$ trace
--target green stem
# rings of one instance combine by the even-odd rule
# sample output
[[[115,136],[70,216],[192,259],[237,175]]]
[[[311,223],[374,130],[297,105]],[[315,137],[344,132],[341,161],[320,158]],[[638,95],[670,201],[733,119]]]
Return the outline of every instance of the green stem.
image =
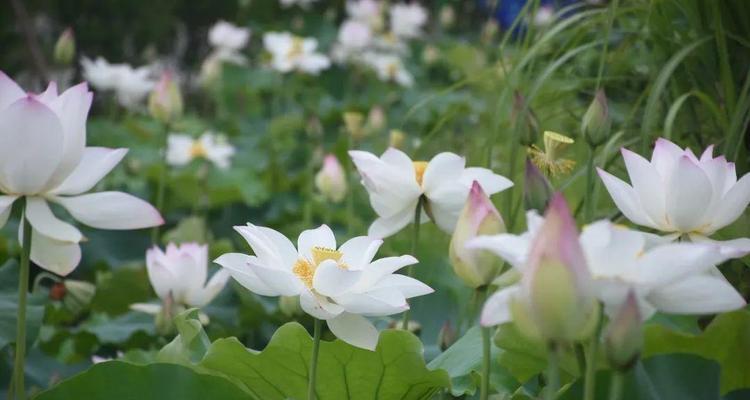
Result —
[[[491,354],[490,327],[480,327],[482,336],[483,357],[482,364],[482,370],[480,396],[480,400],[487,400],[489,397],[490,367],[491,359]],[[481,299],[480,304],[487,300],[489,292],[489,285],[477,289],[479,298]]]
[[[412,246],[411,255],[416,257],[417,253],[417,249],[419,240],[419,233],[421,222],[421,215],[423,204],[423,199],[424,198],[420,197],[417,204],[415,212],[414,221],[413,231]],[[409,308],[402,314],[402,330],[408,330],[409,314]],[[408,276],[413,276],[413,266],[409,266],[407,269]]]
[[[353,162],[348,152],[349,150],[353,150],[353,139],[350,134],[346,134],[346,145],[347,151],[345,159],[346,160],[345,164],[347,181],[349,188],[349,194],[346,198],[346,214],[347,232],[351,238],[354,234],[354,210],[355,200],[354,196],[355,190],[352,189],[357,185],[356,179],[354,177],[354,167]]]
[[[610,35],[619,1],[620,0],[613,0],[610,5],[608,18],[607,20],[607,24],[605,27],[604,37],[605,39],[602,52],[600,56],[596,84],[596,88],[599,90],[604,70],[604,67],[608,50]]]
[[[587,162],[586,175],[587,175],[584,205],[584,223],[590,223],[594,215],[595,207],[594,201],[595,183],[595,164],[594,160],[595,156],[595,147],[589,145],[589,152]]]
[[[312,356],[310,362],[310,373],[308,381],[308,391],[307,400],[315,400],[316,398],[315,392],[317,368],[317,364],[319,351],[322,327],[322,320],[315,318],[314,321],[314,330],[313,343]]]
[[[167,140],[169,133],[169,124],[164,125],[160,158],[159,173],[155,204],[156,209],[163,214],[163,206],[165,194],[166,177],[167,167],[166,159],[167,145]],[[152,227],[151,238],[152,244],[157,244],[159,236],[159,226]]]
[[[560,387],[559,364],[559,350],[557,344],[553,342],[549,344],[548,355],[547,384],[544,391],[545,393],[545,400],[552,400],[556,399],[558,391]]]
[[[574,348],[575,350],[576,357],[578,368],[579,373],[582,377],[585,373],[586,367],[587,366],[585,353],[582,343],[576,343]]]
[[[596,380],[596,362],[599,344],[598,335],[596,335],[590,341],[587,354],[584,389],[584,400],[595,400]]]
[[[619,371],[615,371],[612,375],[610,385],[609,400],[621,400],[624,384],[624,377],[623,373]]]
[[[24,215],[21,222],[23,225],[22,249],[20,261],[19,279],[18,288],[18,310],[15,357],[14,368],[14,381],[13,385],[17,400],[23,400],[26,398],[25,383],[25,361],[26,339],[26,309],[29,280],[30,258],[31,241],[32,229],[28,220],[25,216],[26,206],[26,198],[22,198],[23,203]]]

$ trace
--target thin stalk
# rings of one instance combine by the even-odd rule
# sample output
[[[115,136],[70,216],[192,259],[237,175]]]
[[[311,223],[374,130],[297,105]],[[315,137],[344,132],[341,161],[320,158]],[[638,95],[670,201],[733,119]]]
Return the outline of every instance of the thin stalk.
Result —
[[[559,352],[557,344],[553,342],[549,345],[548,355],[547,384],[544,391],[545,393],[545,400],[552,400],[556,399],[558,391],[560,387],[559,362]]]
[[[322,325],[322,320],[315,318],[314,321],[313,348],[310,363],[310,373],[308,381],[308,391],[307,400],[316,400],[315,390],[316,384],[317,364],[321,337]]]
[[[413,231],[412,246],[411,255],[416,257],[417,250],[419,239],[419,233],[421,222],[421,215],[423,204],[423,199],[424,198],[420,197],[417,204],[415,212],[414,221]],[[409,308],[402,315],[402,330],[408,330],[409,314]],[[407,267],[408,276],[413,276],[413,271],[412,266]]]
[[[581,343],[576,343],[574,348],[575,350],[579,374],[583,376],[585,373],[587,363],[586,362],[586,358],[584,348]]]
[[[31,239],[32,229],[28,220],[25,216],[26,208],[26,198],[22,198],[24,211],[21,223],[23,224],[22,252],[21,252],[18,289],[18,301],[16,343],[14,369],[14,380],[13,387],[17,399],[22,400],[26,400],[25,381],[25,361],[26,339],[26,310],[29,279],[30,259]]]
[[[607,21],[607,25],[605,26],[604,43],[602,51],[599,62],[596,85],[596,88],[599,89],[600,87],[602,76],[603,76],[604,66],[608,50],[609,43],[611,30],[613,25],[617,8],[618,8],[619,0],[613,0],[610,5],[609,9],[609,13]]]
[[[610,385],[609,400],[621,400],[624,384],[624,377],[623,373],[619,371],[615,371],[612,375]]]
[[[482,370],[480,394],[480,400],[487,400],[489,397],[490,365],[491,361],[491,345],[490,336],[491,332],[489,327],[480,327],[482,336],[483,357],[482,364]],[[480,304],[487,299],[489,292],[489,285],[477,289],[479,299],[481,299]]]
[[[587,162],[586,173],[587,177],[586,184],[586,188],[584,204],[584,222],[587,223],[592,221],[593,216],[595,209],[594,199],[595,187],[595,165],[594,161],[596,148],[592,146],[589,146],[589,152]]]
[[[346,134],[346,143],[347,153],[345,159],[345,165],[347,182],[350,189],[349,194],[346,198],[346,215],[347,233],[352,237],[354,233],[354,210],[355,200],[354,196],[355,190],[353,190],[357,183],[354,177],[354,167],[353,162],[348,152],[353,149],[353,139],[350,134]]]
[[[163,127],[162,138],[162,145],[160,151],[160,163],[159,168],[160,168],[157,186],[155,205],[156,209],[163,213],[162,209],[165,195],[167,165],[166,160],[167,144],[167,140],[169,132],[169,125],[165,124]],[[152,244],[157,244],[159,237],[159,226],[152,227],[151,238]]]
[[[590,340],[586,354],[586,366],[584,386],[584,400],[595,400],[596,382],[596,368],[599,345],[599,333],[601,329],[601,314],[600,317],[600,322],[595,335]]]

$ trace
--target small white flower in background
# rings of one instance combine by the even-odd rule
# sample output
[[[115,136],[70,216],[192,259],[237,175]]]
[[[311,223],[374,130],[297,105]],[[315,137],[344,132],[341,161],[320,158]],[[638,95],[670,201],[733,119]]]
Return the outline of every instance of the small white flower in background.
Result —
[[[4,193],[0,198],[0,227],[7,222],[13,202],[22,197],[26,198],[26,216],[32,227],[31,260],[42,268],[61,275],[67,275],[78,265],[81,255],[79,243],[85,238],[75,226],[56,218],[47,202],[57,203],[67,210],[73,218],[91,227],[102,229],[137,229],[157,226],[164,222],[157,210],[147,202],[128,194],[114,191],[84,194],[91,189],[122,160],[128,150],[86,146],[86,122],[93,95],[84,82],[58,95],[56,83],[51,83],[45,92],[40,94],[28,94],[6,75],[0,71],[0,192]]]
[[[364,55],[363,59],[375,72],[378,78],[382,81],[389,82],[393,82],[405,87],[409,87],[413,85],[414,81],[413,77],[410,72],[406,69],[400,57],[392,54],[374,53],[371,52]]]
[[[356,20],[350,19],[343,22],[339,29],[337,42],[335,43],[330,56],[337,62],[341,63],[353,58],[356,59],[358,55],[370,45],[372,41],[372,35],[369,25]]]
[[[708,314],[728,311],[743,307],[745,302],[736,290],[720,275],[713,272],[714,265],[727,259],[718,246],[704,243],[672,243],[658,236],[628,229],[605,220],[601,220],[584,227],[579,239],[586,260],[586,264],[593,278],[591,285],[598,298],[604,303],[605,311],[611,316],[624,301],[629,290],[634,292],[638,300],[641,317],[648,319],[657,311],[680,314]],[[469,242],[469,248],[485,249],[493,252],[523,274],[527,271],[531,244],[540,233],[545,220],[534,211],[528,211],[527,216],[528,231],[520,235],[504,234],[476,238]],[[495,293],[485,307],[483,319],[485,325],[494,325],[509,321],[508,306],[509,296],[517,290],[517,286],[512,286]]]
[[[477,181],[488,195],[495,194],[514,185],[510,180],[487,169],[475,167],[465,168],[465,158],[449,152],[439,153],[429,161],[413,161],[402,151],[390,147],[379,159],[375,154],[362,151],[350,151],[349,153],[362,178],[362,182],[369,194],[371,205],[379,217],[369,228],[369,235],[382,238],[396,233],[414,220],[417,205],[423,195],[425,201],[421,221],[426,222],[428,217],[447,233],[452,233],[469,194],[473,182]]]
[[[298,5],[303,8],[307,8],[314,3],[318,1],[319,0],[279,0],[281,5],[286,8],[291,7],[295,5]]]
[[[347,1],[346,8],[347,13],[351,19],[367,24],[372,30],[381,30],[383,26],[383,12],[380,1],[375,0],[357,0],[353,1]]]
[[[120,351],[116,352],[116,357],[104,357],[96,355],[92,355],[91,357],[91,361],[93,364],[97,364],[108,361],[121,358],[124,356],[124,353]]]
[[[553,22],[555,10],[551,5],[545,5],[539,7],[537,11],[533,17],[533,25],[540,27],[546,26]]]
[[[213,25],[209,32],[209,42],[214,48],[223,49],[231,51],[238,51],[246,46],[250,37],[250,30],[246,28],[241,28],[222,20]]]
[[[295,70],[315,75],[330,67],[330,60],[323,54],[316,52],[317,44],[317,40],[313,38],[306,38],[298,37],[287,32],[269,32],[264,35],[263,39],[265,48],[272,56],[271,63],[271,67],[280,72],[285,73]]]
[[[93,61],[85,57],[80,61],[83,68],[83,76],[94,88],[104,91],[110,90],[114,91],[119,104],[124,107],[130,109],[138,107],[149,93],[155,87],[156,81],[151,77],[152,72],[150,67],[145,67],[134,68],[127,64],[111,64],[101,57],[98,57]]]
[[[738,181],[734,163],[727,161],[724,156],[713,157],[713,146],[709,146],[698,159],[689,148],[684,149],[661,137],[657,141],[650,161],[633,152],[623,148],[622,153],[631,183],[630,185],[601,169],[599,174],[616,205],[631,222],[671,234],[674,239],[686,234],[694,241],[708,241],[707,237],[738,219],[750,203],[750,173],[745,175]],[[750,239],[742,238],[720,242],[723,250],[738,256],[750,252]]]
[[[208,130],[195,140],[191,135],[176,133],[171,133],[167,139],[167,145],[166,160],[169,165],[176,166],[183,166],[189,164],[193,159],[202,158],[208,160],[221,169],[225,169],[229,168],[231,159],[235,152],[235,148],[226,139],[223,135],[218,135]]]
[[[325,196],[329,200],[333,202],[341,202],[345,197],[347,190],[346,176],[342,167],[336,156],[332,154],[327,154],[323,162],[323,168],[315,175],[315,184],[319,192]]]
[[[162,312],[164,306],[187,308],[200,308],[209,304],[220,292],[225,286],[230,276],[227,270],[221,269],[208,280],[208,246],[195,243],[186,243],[179,245],[171,243],[166,246],[166,251],[162,251],[157,245],[146,251],[146,263],[149,279],[154,290],[163,304],[137,303],[131,305],[130,309],[156,315]]]
[[[428,16],[427,11],[420,5],[416,3],[407,4],[399,3],[391,6],[390,11],[390,29],[396,36],[406,38],[414,38],[419,37],[422,33],[422,27],[426,24]]]
[[[431,293],[432,289],[418,280],[394,272],[406,266],[418,263],[414,257],[407,255],[372,260],[383,242],[370,237],[355,237],[338,247],[333,232],[325,225],[300,233],[296,247],[284,235],[272,229],[249,224],[245,226],[236,226],[235,230],[245,238],[255,252],[255,256],[236,253],[225,254],[214,261],[227,269],[235,280],[250,291],[263,296],[299,296],[302,309],[311,316],[326,321],[331,331],[340,339],[354,346],[374,350],[378,340],[378,331],[365,317],[387,316],[405,311],[409,308],[406,299]]]

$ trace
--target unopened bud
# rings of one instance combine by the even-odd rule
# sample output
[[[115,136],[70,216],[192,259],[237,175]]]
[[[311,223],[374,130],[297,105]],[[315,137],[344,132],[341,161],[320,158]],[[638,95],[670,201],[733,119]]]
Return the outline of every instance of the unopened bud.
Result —
[[[348,134],[355,140],[359,140],[366,136],[366,133],[363,125],[364,123],[364,117],[361,113],[357,112],[350,111],[348,112],[344,112],[343,117],[345,128]]]
[[[624,371],[630,369],[638,359],[643,345],[642,321],[636,297],[633,291],[630,289],[624,303],[620,307],[613,319],[610,322],[604,334],[604,344],[605,354],[609,362],[616,368]]]
[[[441,25],[446,28],[453,26],[456,17],[454,9],[449,5],[445,5],[440,9],[439,20]]]
[[[55,45],[53,54],[54,60],[57,64],[69,66],[74,59],[76,50],[75,45],[75,41],[73,31],[71,28],[67,28],[62,32]]]
[[[172,122],[181,116],[183,111],[183,102],[180,89],[172,74],[168,72],[164,73],[149,97],[148,108],[152,117],[164,123],[168,123]]]
[[[466,243],[470,240],[479,236],[499,234],[505,232],[504,222],[496,209],[477,181],[474,181],[465,205],[460,215],[450,243],[449,254],[454,271],[465,284],[473,288],[477,288],[490,284],[499,273],[503,263],[498,257],[486,250],[482,249],[467,248]]]
[[[531,160],[527,158],[526,162],[524,178],[524,203],[526,210],[536,210],[541,213],[545,211],[552,194],[552,188],[548,180],[534,164]]]
[[[439,348],[443,351],[447,350],[456,340],[456,333],[455,329],[451,326],[450,320],[446,320],[439,331],[437,340]]]
[[[96,286],[91,283],[83,281],[69,279],[64,281],[65,295],[63,299],[63,302],[67,309],[71,311],[72,313],[77,314],[86,309],[90,304],[96,290]]]
[[[315,175],[315,184],[319,192],[327,199],[334,202],[339,202],[343,200],[346,194],[347,190],[346,176],[342,167],[335,155],[329,154],[324,159],[322,169]]]
[[[406,135],[402,130],[394,129],[390,131],[389,140],[389,146],[395,148],[402,149]]]
[[[367,124],[370,131],[379,131],[385,126],[386,120],[385,112],[383,110],[380,106],[376,106],[371,108],[368,114]]]
[[[608,139],[611,128],[611,119],[609,115],[608,102],[604,91],[601,89],[597,91],[592,102],[583,117],[581,127],[582,133],[588,144],[594,148],[605,143]]]
[[[527,105],[526,100],[520,92],[515,91],[511,113],[511,119],[514,125],[514,128],[519,130],[519,142],[525,146],[530,146],[537,140],[539,129],[540,131],[538,119],[532,109]]]

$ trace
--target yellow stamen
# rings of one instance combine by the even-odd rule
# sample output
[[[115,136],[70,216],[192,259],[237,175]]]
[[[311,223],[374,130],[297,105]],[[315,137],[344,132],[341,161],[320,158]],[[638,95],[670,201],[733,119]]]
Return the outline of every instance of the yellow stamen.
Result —
[[[337,262],[340,260],[343,254],[339,251],[333,249],[322,247],[314,247],[311,251],[314,264],[317,266],[324,261],[329,260],[333,260]]]
[[[314,266],[307,261],[303,259],[299,259],[293,267],[292,272],[299,277],[308,288],[312,288],[313,284],[313,279],[315,270],[315,266]]]
[[[428,162],[424,161],[414,161],[413,164],[415,173],[415,177],[417,182],[420,187],[422,186],[424,173],[428,165]]]
[[[387,65],[386,69],[386,73],[388,77],[392,80],[396,78],[399,69],[397,63],[394,62]]]
[[[204,157],[207,155],[207,151],[205,147],[202,143],[201,141],[197,140],[192,143],[192,144],[189,151],[191,158],[195,158]]]
[[[292,44],[290,49],[287,54],[287,59],[292,59],[296,58],[300,56],[304,53],[304,43],[302,38],[296,36],[292,38]]]
[[[343,253],[334,249],[322,247],[315,247],[311,249],[312,257],[312,262],[302,258],[297,260],[292,269],[292,272],[299,277],[308,288],[312,289],[313,285],[313,277],[318,266],[323,262],[328,260],[332,260],[336,262],[338,267],[342,269],[348,269],[348,266],[340,261],[343,255]]]

